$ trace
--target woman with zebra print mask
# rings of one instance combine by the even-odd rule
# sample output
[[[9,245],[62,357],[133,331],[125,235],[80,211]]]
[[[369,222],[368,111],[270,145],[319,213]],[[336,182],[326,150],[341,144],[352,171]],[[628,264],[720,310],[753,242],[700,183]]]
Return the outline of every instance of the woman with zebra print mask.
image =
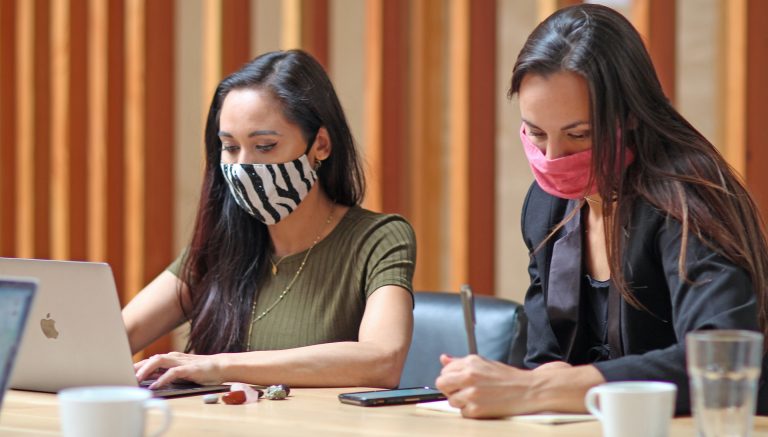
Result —
[[[265,53],[222,81],[214,94],[206,125],[206,163],[199,208],[191,242],[179,258],[142,291],[122,312],[134,353],[186,321],[191,322],[187,350],[153,356],[136,364],[137,379],[157,378],[155,387],[180,379],[206,384],[234,381],[265,385],[279,383],[297,386],[397,386],[409,346],[412,329],[412,278],[415,261],[415,238],[411,227],[401,216],[376,213],[360,208],[365,185],[359,159],[342,109],[332,85],[321,65],[304,51],[295,50]]]

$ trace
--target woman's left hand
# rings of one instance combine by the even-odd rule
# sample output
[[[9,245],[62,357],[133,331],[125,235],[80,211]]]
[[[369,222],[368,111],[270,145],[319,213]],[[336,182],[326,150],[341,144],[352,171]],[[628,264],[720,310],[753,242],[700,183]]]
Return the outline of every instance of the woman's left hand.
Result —
[[[463,416],[474,418],[487,418],[507,416],[535,411],[537,407],[533,395],[533,378],[531,371],[518,369],[502,363],[488,360],[476,355],[458,358],[443,355],[439,358],[444,367],[436,381],[437,388],[447,395],[450,405],[460,409]]]
[[[178,380],[190,381],[202,385],[214,385],[224,383],[223,370],[221,355],[196,355],[177,352],[173,352],[165,354],[159,354],[135,363],[134,368],[138,381],[154,378],[158,379],[148,388],[155,389]]]

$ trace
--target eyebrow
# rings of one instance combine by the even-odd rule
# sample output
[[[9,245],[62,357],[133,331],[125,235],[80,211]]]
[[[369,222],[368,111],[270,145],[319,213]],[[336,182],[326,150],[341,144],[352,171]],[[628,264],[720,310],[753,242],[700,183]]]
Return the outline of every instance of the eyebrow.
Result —
[[[248,136],[249,137],[259,136],[264,135],[280,135],[277,131],[271,130],[256,130],[249,133]],[[223,137],[228,137],[233,138],[232,134],[226,131],[219,131],[218,136]]]
[[[571,123],[562,127],[561,130],[566,130],[585,124],[589,125],[589,122],[580,120]],[[522,121],[534,129],[543,130],[537,126],[529,121],[525,119],[522,119]]]

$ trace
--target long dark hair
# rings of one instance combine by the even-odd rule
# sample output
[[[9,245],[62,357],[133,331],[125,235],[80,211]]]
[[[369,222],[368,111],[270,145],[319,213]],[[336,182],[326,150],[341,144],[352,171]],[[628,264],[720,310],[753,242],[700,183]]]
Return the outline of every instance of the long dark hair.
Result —
[[[583,4],[559,10],[537,26],[524,45],[515,64],[508,97],[518,94],[523,78],[528,74],[547,75],[563,71],[576,73],[587,81],[590,93],[593,161],[591,172],[603,200],[608,254],[612,279],[626,300],[638,306],[638,302],[630,292],[622,268],[622,226],[629,222],[633,199],[641,198],[682,224],[682,239],[678,270],[681,278],[686,278],[686,249],[689,234],[693,234],[716,251],[749,273],[757,298],[760,327],[766,333],[768,318],[766,305],[768,254],[764,224],[752,199],[738,177],[712,144],[677,112],[663,93],[650,58],[637,31],[621,14],[605,6]],[[616,172],[626,163],[628,146],[634,151],[635,161],[623,172]]]
[[[311,145],[320,127],[326,127],[333,149],[318,171],[318,179],[322,188],[333,201],[346,206],[361,204],[365,189],[364,175],[344,113],[330,80],[320,64],[311,55],[299,50],[264,53],[223,80],[218,86],[210,106],[205,131],[206,161],[199,206],[192,236],[180,277],[189,288],[191,304],[185,314],[192,324],[186,350],[201,354],[244,351],[253,302],[261,279],[266,272],[266,262],[271,245],[266,225],[253,218],[238,206],[230,193],[220,168],[222,145],[218,135],[221,106],[228,93],[235,89],[253,88],[268,91],[280,104],[285,117],[300,128],[307,143]]]

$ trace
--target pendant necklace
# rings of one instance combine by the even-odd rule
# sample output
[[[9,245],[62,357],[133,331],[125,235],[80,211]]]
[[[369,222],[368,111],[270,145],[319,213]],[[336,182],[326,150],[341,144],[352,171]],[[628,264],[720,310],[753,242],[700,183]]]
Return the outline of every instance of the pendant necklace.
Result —
[[[254,296],[252,307],[251,316],[251,322],[249,326],[247,345],[246,351],[250,350],[251,337],[254,323],[262,319],[276,306],[280,303],[289,292],[302,271],[312,250],[319,242],[325,230],[332,221],[335,208],[334,205],[320,232],[315,239],[307,251],[299,267],[291,280],[275,301],[257,316],[256,313],[257,300]],[[272,274],[276,275],[277,271],[277,267],[288,255],[282,257],[275,263],[270,259],[272,266]]]

